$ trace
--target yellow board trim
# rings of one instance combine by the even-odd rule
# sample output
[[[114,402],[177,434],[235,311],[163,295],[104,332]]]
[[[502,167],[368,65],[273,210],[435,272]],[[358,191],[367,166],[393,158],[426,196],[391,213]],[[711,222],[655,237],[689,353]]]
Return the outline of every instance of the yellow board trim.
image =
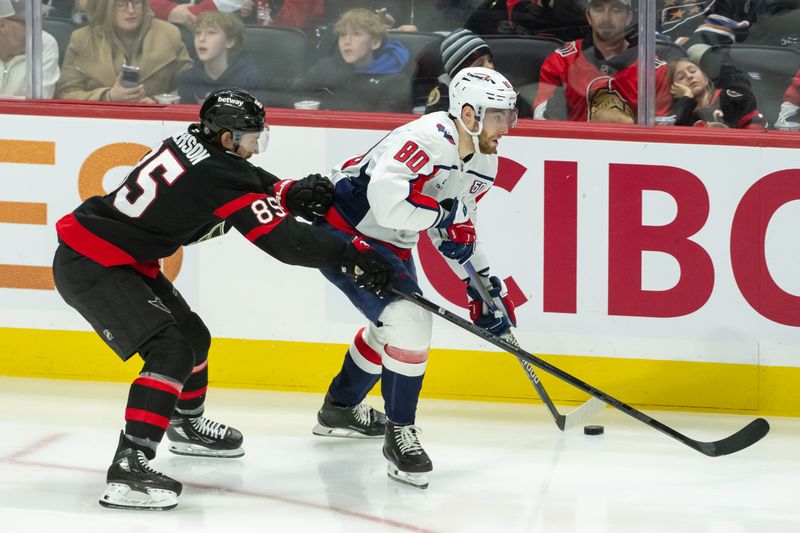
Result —
[[[800,367],[761,367],[754,365],[555,355],[541,355],[550,363],[627,403],[641,407],[800,416],[800,397],[797,393],[797,384],[800,380]],[[324,392],[340,367],[347,345],[301,342],[247,340],[218,338],[213,340],[209,364],[211,385],[221,387],[317,392]],[[137,356],[124,363],[92,332],[0,328],[0,375],[10,376],[105,381],[131,381],[142,367]],[[434,349],[430,355],[422,396],[432,398],[518,402],[538,401],[533,389],[517,361],[505,353]],[[584,401],[587,395],[556,378],[540,372],[544,385],[556,403],[573,404]]]

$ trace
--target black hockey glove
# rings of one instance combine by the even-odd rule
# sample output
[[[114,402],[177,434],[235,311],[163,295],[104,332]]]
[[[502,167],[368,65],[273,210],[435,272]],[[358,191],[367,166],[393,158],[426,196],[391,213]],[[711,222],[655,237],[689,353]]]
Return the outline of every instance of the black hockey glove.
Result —
[[[311,221],[318,216],[324,216],[333,203],[333,196],[334,188],[329,179],[318,174],[312,174],[297,181],[285,180],[277,183],[273,186],[276,194],[281,196],[280,201],[291,213]]]
[[[355,237],[345,249],[340,267],[342,272],[353,277],[359,287],[379,295],[383,291],[389,291],[393,285],[394,270],[391,264],[379,254],[367,243],[359,237]]]

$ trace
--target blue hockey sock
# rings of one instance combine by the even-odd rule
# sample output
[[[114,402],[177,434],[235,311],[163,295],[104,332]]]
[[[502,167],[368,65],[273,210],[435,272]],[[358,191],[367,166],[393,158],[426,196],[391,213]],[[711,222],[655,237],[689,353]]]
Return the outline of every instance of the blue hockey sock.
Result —
[[[422,386],[424,375],[416,376],[406,376],[392,371],[384,367],[382,374],[382,394],[385,401],[386,417],[397,425],[406,425],[414,423],[419,394]]]
[[[339,373],[333,380],[328,391],[334,401],[347,406],[357,405],[363,401],[367,394],[381,377],[381,374],[374,374],[364,371],[356,365],[349,350],[346,355],[341,369]]]

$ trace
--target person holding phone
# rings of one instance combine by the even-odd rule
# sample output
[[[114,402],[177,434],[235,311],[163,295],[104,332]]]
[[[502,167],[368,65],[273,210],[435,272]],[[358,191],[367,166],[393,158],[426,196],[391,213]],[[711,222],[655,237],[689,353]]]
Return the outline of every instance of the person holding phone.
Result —
[[[56,98],[129,102],[155,102],[154,95],[175,92],[180,72],[191,67],[191,60],[178,30],[174,25],[155,19],[147,0],[89,0],[86,8],[91,24],[72,33],[66,53],[61,76],[56,91]]]

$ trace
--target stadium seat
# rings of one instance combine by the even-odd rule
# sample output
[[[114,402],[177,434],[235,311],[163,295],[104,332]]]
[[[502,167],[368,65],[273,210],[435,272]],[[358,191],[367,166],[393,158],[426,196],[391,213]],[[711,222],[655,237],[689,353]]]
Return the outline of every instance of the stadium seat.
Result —
[[[70,19],[54,18],[43,18],[43,29],[55,38],[59,48],[59,67],[63,64],[64,57],[69,43],[72,32],[77,29],[77,25]]]
[[[554,38],[542,37],[496,35],[483,36],[491,50],[495,68],[505,76],[519,93],[522,108],[527,110],[532,102],[538,89],[539,76],[542,64],[550,54],[563,45],[562,41]]]
[[[705,52],[701,59],[701,67],[711,78],[715,78],[723,61],[729,61],[749,79],[759,109],[766,117],[772,126],[777,118],[784,93],[791,82],[792,77],[800,70],[800,51],[789,48],[737,44],[737,45],[714,46]]]
[[[187,49],[189,55],[192,60],[196,62],[198,59],[194,44],[194,31],[181,24],[174,24],[179,30],[181,34],[181,38],[183,42]]]
[[[771,13],[760,14],[757,19],[751,26],[746,43],[752,45],[791,47],[800,50],[800,7],[788,10],[781,10]]]
[[[308,69],[309,46],[305,34],[299,30],[292,28],[281,28],[248,26],[245,30],[245,49],[266,75],[268,84],[267,88],[269,96],[268,106],[277,107],[292,107],[297,96],[292,89],[294,82],[305,74]]]
[[[412,61],[419,57],[424,51],[434,49],[438,50],[444,36],[437,33],[417,32],[389,31],[386,39],[397,40],[404,44],[409,51],[410,55]]]
[[[496,35],[483,36],[492,51],[495,68],[505,76],[516,87],[538,82],[540,70],[543,63],[548,56],[564,44],[556,38],[540,37]]]
[[[418,109],[426,104],[428,95],[433,88],[437,86],[439,77],[444,71],[440,49],[441,43],[444,38],[441,34],[420,32],[408,32],[390,31],[387,38],[399,41],[409,49],[410,55],[409,66],[410,72],[413,76],[412,89],[412,98],[413,106]]]
[[[656,54],[659,59],[667,62],[674,61],[688,57],[686,51],[678,45],[673,43],[661,41],[656,41]]]

